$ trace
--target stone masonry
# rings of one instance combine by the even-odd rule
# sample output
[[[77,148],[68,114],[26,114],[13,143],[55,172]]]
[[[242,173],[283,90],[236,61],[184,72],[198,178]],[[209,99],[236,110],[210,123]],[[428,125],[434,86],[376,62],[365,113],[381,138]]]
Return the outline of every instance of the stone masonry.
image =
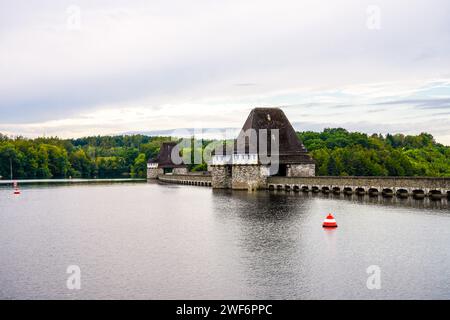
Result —
[[[177,167],[173,169],[173,174],[188,174],[188,170],[187,167]]]
[[[162,168],[147,168],[147,179],[157,179],[158,177],[158,175],[160,175],[164,174],[164,172]]]
[[[286,176],[289,177],[306,177],[315,176],[315,164],[293,164],[288,166],[286,170]]]
[[[217,166],[213,165],[215,166],[211,166],[212,186],[213,188],[222,189],[227,189],[231,188],[232,179],[231,178],[231,168],[228,166]]]
[[[251,190],[262,189],[266,187],[267,182],[267,178],[269,170],[266,166],[256,165],[233,165],[232,172],[232,184],[231,182],[232,189]]]

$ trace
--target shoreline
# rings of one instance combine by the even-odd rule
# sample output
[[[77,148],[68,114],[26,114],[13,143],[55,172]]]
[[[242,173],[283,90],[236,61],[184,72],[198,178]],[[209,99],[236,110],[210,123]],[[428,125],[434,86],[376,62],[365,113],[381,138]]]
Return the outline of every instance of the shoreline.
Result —
[[[35,184],[66,184],[89,183],[102,183],[125,182],[145,182],[148,180],[144,178],[117,178],[95,179],[89,179],[75,178],[73,179],[26,179],[22,180],[18,179],[19,180],[0,180],[0,186],[11,185],[16,181],[19,185],[22,184],[30,185]]]

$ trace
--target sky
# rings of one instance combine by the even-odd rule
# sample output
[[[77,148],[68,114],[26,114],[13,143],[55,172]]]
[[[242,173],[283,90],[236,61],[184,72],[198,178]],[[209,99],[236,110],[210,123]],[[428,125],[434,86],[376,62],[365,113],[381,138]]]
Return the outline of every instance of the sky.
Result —
[[[133,132],[148,132],[180,128],[240,128],[253,107],[281,107],[297,130],[321,130],[326,127],[343,127],[349,130],[370,133],[396,133],[415,134],[426,132],[433,134],[438,142],[450,145],[450,2],[445,0],[348,1],[248,0],[138,1],[98,0],[82,1],[18,0],[12,1],[0,0],[0,133],[11,135],[75,137]]]

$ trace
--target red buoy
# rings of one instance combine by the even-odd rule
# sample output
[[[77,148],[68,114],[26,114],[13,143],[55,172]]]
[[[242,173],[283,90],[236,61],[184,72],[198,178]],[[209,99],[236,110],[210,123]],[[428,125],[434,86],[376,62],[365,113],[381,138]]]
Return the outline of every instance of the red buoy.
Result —
[[[20,194],[20,192],[17,181],[15,179],[13,182],[14,194],[16,195]]]
[[[328,214],[328,215],[324,221],[323,223],[323,227],[326,228],[336,228],[337,226],[336,220],[334,218],[332,214]]]

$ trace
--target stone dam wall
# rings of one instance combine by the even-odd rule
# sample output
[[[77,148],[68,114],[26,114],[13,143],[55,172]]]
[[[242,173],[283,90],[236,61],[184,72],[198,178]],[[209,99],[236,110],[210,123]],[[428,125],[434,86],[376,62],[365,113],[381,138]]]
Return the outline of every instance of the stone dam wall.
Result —
[[[450,178],[416,177],[350,177],[317,176],[313,177],[269,177],[267,183],[267,188],[272,189],[291,191],[295,191],[333,193],[356,194],[365,195],[363,194],[376,195],[381,194],[385,196],[391,196],[396,195],[402,197],[413,196],[417,198],[421,198],[428,196],[433,198],[450,197]]]
[[[158,175],[158,180],[167,183],[172,183],[188,185],[207,186],[211,186],[212,184],[212,180],[211,175],[199,174],[190,173],[188,174],[177,174],[167,175],[169,174],[163,175]]]
[[[367,194],[372,196],[381,195],[388,197],[393,196],[406,197],[411,196],[420,199],[420,198],[429,197],[436,199],[450,197],[450,178],[416,177],[351,177],[329,176],[299,177],[281,177],[273,176],[267,178],[267,182],[261,189],[278,190],[282,190],[292,192],[304,192],[346,194],[355,194],[362,195]],[[213,179],[218,179],[219,175],[212,176],[208,174],[198,174],[191,173],[187,174],[158,175],[158,179],[163,182],[191,185],[206,186],[210,187],[219,184]],[[229,187],[232,179],[226,180],[223,187]]]

